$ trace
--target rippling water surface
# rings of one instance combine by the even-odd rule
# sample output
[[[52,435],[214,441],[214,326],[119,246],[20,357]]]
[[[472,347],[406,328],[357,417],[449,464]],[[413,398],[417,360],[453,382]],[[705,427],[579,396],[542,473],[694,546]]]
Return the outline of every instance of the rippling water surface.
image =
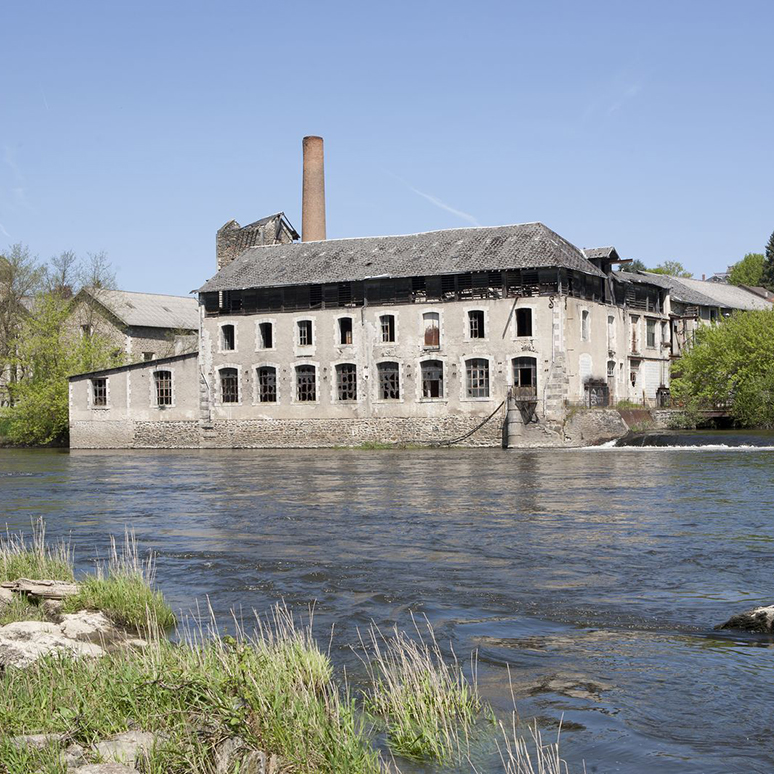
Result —
[[[715,448],[708,450],[658,448],[517,452],[478,450],[375,452],[330,450],[286,451],[65,452],[0,450],[0,518],[13,530],[29,529],[30,518],[43,514],[52,535],[72,535],[81,569],[107,550],[109,537],[132,525],[141,544],[158,552],[158,581],[175,607],[187,611],[206,597],[224,621],[231,607],[263,610],[280,599],[301,610],[316,601],[315,629],[326,643],[333,623],[333,658],[358,672],[350,647],[371,620],[383,627],[411,625],[411,611],[428,615],[442,643],[461,655],[479,650],[479,683],[486,698],[505,713],[512,705],[508,667],[519,712],[550,730],[564,717],[563,752],[575,770],[583,759],[589,772],[769,772],[773,770],[774,649],[768,641],[717,635],[711,627],[752,604],[774,602],[774,450]]]

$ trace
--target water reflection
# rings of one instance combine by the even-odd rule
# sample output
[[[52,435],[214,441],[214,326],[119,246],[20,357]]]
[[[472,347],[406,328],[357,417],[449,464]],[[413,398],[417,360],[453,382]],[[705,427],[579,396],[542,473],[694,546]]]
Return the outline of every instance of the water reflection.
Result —
[[[766,711],[740,712],[752,696],[767,696],[772,676],[770,643],[709,634],[712,626],[741,608],[765,601],[774,567],[774,529],[769,498],[774,476],[768,452],[610,450],[503,452],[497,450],[375,453],[345,451],[101,452],[55,453],[0,450],[0,497],[10,529],[27,528],[31,517],[46,515],[51,533],[74,536],[83,568],[129,523],[142,543],[159,551],[159,580],[177,608],[189,609],[206,595],[220,616],[233,606],[263,609],[280,598],[301,609],[316,601],[318,631],[326,632],[335,621],[334,657],[358,672],[351,650],[358,626],[408,624],[410,611],[423,611],[458,654],[480,648],[482,685],[489,699],[505,712],[511,703],[505,666],[510,666],[521,714],[557,721],[564,712],[566,750],[573,762],[585,757],[588,770],[640,772],[769,771],[774,759],[764,739],[771,720]]]

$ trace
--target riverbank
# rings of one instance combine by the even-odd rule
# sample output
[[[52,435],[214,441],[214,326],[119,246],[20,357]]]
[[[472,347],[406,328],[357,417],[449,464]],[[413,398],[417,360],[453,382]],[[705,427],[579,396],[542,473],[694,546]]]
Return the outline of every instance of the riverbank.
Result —
[[[557,772],[561,762],[557,744],[545,745],[535,730],[532,753],[511,724],[497,720],[478,694],[475,665],[445,659],[428,623],[417,621],[411,637],[397,630],[385,635],[372,626],[360,639],[359,653],[369,684],[356,694],[335,677],[332,661],[313,638],[311,619],[302,623],[282,604],[248,624],[235,621],[233,633],[222,637],[215,620],[178,626],[173,640],[163,634],[175,620],[159,591],[153,588],[152,561],[140,562],[136,544],[128,535],[121,552],[114,550],[101,576],[75,579],[70,545],[47,546],[41,523],[28,544],[21,535],[0,541],[0,633],[0,773],[21,774],[35,771],[47,774],[114,774],[120,770],[175,774],[314,772],[365,774],[400,770],[395,760],[424,761],[458,770],[484,751],[501,749],[503,772],[532,762],[537,772]],[[39,577],[22,581],[20,574]]]

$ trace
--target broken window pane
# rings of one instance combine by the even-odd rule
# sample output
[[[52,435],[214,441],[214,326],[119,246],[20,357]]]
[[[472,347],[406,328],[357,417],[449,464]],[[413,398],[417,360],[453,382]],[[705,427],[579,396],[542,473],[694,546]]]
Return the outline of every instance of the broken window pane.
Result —
[[[224,368],[219,371],[221,390],[221,399],[222,403],[238,403],[239,397],[238,370],[234,368]]]
[[[276,368],[269,366],[265,366],[257,368],[258,399],[260,403],[265,403],[269,402],[273,403],[277,401],[277,389]]]
[[[235,330],[233,325],[229,324],[221,326],[221,339],[222,351],[231,351],[235,349]]]
[[[466,360],[467,392],[467,397],[480,398],[489,397],[489,365],[488,360],[481,358]]]
[[[107,378],[97,378],[92,380],[92,389],[93,401],[92,405],[95,407],[107,407]]]
[[[336,366],[337,388],[338,400],[343,401],[353,401],[357,400],[357,370],[355,364],[341,364]]]
[[[172,406],[172,373],[165,370],[163,371],[156,371],[154,375],[156,399],[156,405],[161,406]]]
[[[312,346],[313,343],[312,320],[302,320],[298,322],[298,346]]]
[[[485,333],[484,312],[481,310],[472,310],[468,312],[469,324],[469,334],[471,339],[485,338]]]
[[[395,316],[390,314],[380,316],[381,334],[381,341],[385,343],[395,342]]]
[[[443,361],[433,360],[421,362],[422,395],[424,399],[443,398]]]
[[[314,366],[308,365],[296,366],[296,397],[298,402],[312,402],[316,401],[316,370]]]
[[[343,317],[338,320],[339,326],[339,343],[342,345],[348,345],[353,343],[353,321],[351,317]]]
[[[379,363],[377,367],[378,372],[379,398],[385,400],[400,399],[399,378],[399,366],[397,362],[386,362],[384,363]]]

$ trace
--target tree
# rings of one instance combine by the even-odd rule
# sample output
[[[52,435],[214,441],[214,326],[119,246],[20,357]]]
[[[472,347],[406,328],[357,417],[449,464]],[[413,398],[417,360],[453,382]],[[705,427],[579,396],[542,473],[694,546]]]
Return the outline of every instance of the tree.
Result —
[[[755,253],[748,253],[738,262],[733,265],[730,270],[728,280],[730,284],[736,285],[761,286],[765,263],[765,258],[763,254]]]
[[[624,271],[630,272],[645,271],[647,270],[646,266],[643,262],[638,259],[633,259],[630,263],[626,264],[622,264],[619,270]]]
[[[772,233],[766,246],[765,251],[765,265],[761,283],[767,288],[774,291],[774,233]]]
[[[661,274],[685,278],[691,278],[693,275],[685,269],[681,262],[672,260],[667,260],[660,263],[657,267],[647,270],[653,273]]]
[[[762,311],[737,312],[719,324],[702,326],[697,330],[695,344],[675,365],[671,387],[672,395],[690,409],[711,408],[718,405],[730,405],[733,418],[742,426],[751,427],[774,428],[774,309]]]

